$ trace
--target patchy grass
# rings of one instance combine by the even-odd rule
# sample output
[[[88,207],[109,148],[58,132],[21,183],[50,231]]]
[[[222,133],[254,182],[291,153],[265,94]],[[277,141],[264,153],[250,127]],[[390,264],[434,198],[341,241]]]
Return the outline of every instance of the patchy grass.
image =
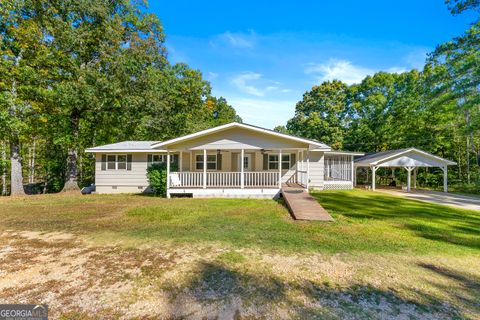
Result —
[[[475,319],[480,317],[480,213],[447,207],[366,191],[355,190],[321,192],[313,194],[335,219],[333,223],[292,221],[282,203],[268,200],[224,199],[164,199],[131,195],[85,196],[53,195],[0,199],[0,297],[7,303],[36,301],[48,303],[54,318],[72,319],[105,318],[195,318],[319,318],[324,319],[353,318],[357,319],[420,318],[426,319],[457,318]]]
[[[336,253],[340,252],[431,253],[454,252],[460,254],[476,253],[480,248],[480,213],[365,191],[348,191],[322,192],[313,194],[335,219],[334,223],[314,222],[293,222],[283,204],[270,200],[232,199],[163,199],[133,195],[119,196],[87,196],[79,197],[57,196],[22,198],[13,201],[6,199],[1,202],[2,208],[0,229],[71,232],[84,235],[103,243],[114,241],[137,246],[154,242],[221,244],[239,248],[255,248],[278,252],[313,252]]]

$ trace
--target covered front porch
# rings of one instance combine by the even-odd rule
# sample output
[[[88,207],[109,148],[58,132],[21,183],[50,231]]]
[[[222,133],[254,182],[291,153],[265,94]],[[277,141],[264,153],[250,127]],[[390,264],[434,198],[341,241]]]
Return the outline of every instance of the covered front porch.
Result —
[[[165,150],[167,159],[167,196],[186,194],[196,197],[206,196],[211,197],[275,197],[279,192],[283,184],[294,184],[302,188],[309,189],[312,158],[317,166],[323,162],[323,151],[330,151],[329,147],[319,142],[301,138],[241,123],[231,123],[153,145],[152,147]]]
[[[208,196],[219,195],[269,197],[276,196],[283,184],[296,185],[303,188],[308,189],[309,174],[310,170],[309,160],[310,152],[307,148],[287,149],[223,149],[211,150],[206,148],[202,150],[173,150],[167,152],[168,195],[189,194],[196,196]]]

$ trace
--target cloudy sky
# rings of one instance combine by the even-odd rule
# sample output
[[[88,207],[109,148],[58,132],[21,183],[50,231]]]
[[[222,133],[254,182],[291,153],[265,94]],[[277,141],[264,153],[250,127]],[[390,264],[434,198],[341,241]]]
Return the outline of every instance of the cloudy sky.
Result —
[[[395,1],[391,0],[359,1],[229,1],[162,1],[150,1],[149,11],[156,13],[162,21],[167,35],[166,44],[171,62],[185,62],[195,69],[199,69],[212,85],[214,95],[225,97],[236,109],[245,122],[270,128],[284,123],[294,115],[295,103],[301,99],[304,92],[325,80],[340,79],[348,84],[357,83],[364,77],[377,71],[399,72],[422,67],[427,53],[433,50],[436,45],[462,33],[474,19],[473,13],[454,17],[450,15],[442,0],[413,0]]]

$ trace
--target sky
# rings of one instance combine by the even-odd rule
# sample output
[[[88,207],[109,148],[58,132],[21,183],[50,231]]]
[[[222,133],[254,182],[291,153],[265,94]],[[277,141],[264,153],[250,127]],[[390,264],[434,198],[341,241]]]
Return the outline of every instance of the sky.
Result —
[[[311,87],[327,80],[339,79],[348,84],[358,83],[367,75],[380,71],[399,72],[423,67],[427,53],[433,51],[437,45],[463,33],[474,20],[473,13],[465,13],[459,16],[452,16],[442,0],[382,0],[360,1],[356,0],[330,1],[180,1],[150,0],[148,11],[156,13],[163,23],[169,60],[173,63],[184,62],[192,68],[200,70],[205,78],[212,84],[212,95],[225,97],[245,122],[268,128],[283,125],[294,115],[295,105]]]

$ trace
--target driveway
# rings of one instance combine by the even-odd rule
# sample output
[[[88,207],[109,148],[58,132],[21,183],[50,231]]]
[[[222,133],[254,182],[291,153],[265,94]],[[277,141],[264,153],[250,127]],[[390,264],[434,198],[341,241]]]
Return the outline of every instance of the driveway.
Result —
[[[447,193],[432,191],[419,190],[408,193],[400,190],[384,189],[376,189],[378,191],[394,195],[401,196],[412,199],[429,202],[450,206],[466,209],[480,211],[480,198],[469,196]]]

